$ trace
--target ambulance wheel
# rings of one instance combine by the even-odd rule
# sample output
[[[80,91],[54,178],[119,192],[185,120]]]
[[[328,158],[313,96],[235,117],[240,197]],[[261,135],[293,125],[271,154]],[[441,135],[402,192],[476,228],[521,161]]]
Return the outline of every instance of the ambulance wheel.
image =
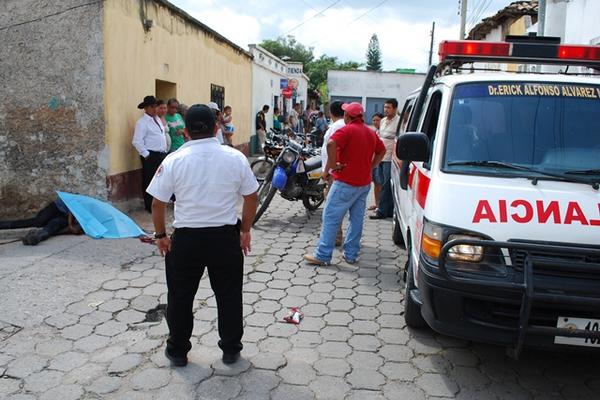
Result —
[[[412,258],[410,254],[410,248],[409,251],[409,258],[407,262],[407,266],[406,281],[404,299],[404,316],[407,327],[418,329],[426,328],[428,326],[421,313],[421,306],[413,300],[410,294],[411,290],[417,289],[414,283],[413,273]]]
[[[401,228],[400,224],[397,217],[394,214],[393,221],[393,228],[392,239],[394,243],[398,246],[403,247],[405,246],[404,239],[402,235]]]

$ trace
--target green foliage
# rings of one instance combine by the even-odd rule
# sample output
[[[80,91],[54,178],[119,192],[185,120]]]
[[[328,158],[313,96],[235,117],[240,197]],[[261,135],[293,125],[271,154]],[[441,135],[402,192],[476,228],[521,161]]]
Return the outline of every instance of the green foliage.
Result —
[[[290,57],[289,61],[302,62],[304,72],[310,78],[309,87],[320,92],[322,99],[327,99],[327,70],[356,70],[364,65],[357,62],[349,61],[340,63],[336,57],[331,57],[323,54],[319,58],[315,59],[313,52],[313,47],[307,47],[300,43],[292,36],[288,35],[287,37],[279,37],[275,40],[263,40],[259,45],[276,56],[280,58],[285,56]]]
[[[312,62],[314,58],[313,51],[313,47],[306,48],[303,44],[299,43],[293,36],[289,35],[285,37],[279,37],[275,40],[266,39],[261,42],[260,46],[279,58],[285,57],[289,57],[291,61],[298,62],[302,62],[305,70],[310,62]]]
[[[367,51],[366,56],[367,60],[366,69],[372,71],[382,71],[382,65],[381,52],[377,35],[373,34],[370,40]]]

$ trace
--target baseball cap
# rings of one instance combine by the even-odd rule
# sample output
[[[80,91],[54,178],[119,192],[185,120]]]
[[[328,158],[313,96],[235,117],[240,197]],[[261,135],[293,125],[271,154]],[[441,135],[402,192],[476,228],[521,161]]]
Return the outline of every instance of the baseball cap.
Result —
[[[344,110],[348,115],[352,117],[356,117],[364,115],[364,110],[361,104],[357,102],[354,102],[350,103],[346,103],[342,105],[342,110]]]
[[[214,102],[210,102],[206,104],[209,108],[213,110],[220,111],[218,104]]]
[[[188,109],[185,120],[186,127],[191,135],[203,135],[212,134],[215,126],[215,116],[213,111],[207,105],[199,104],[195,104]]]

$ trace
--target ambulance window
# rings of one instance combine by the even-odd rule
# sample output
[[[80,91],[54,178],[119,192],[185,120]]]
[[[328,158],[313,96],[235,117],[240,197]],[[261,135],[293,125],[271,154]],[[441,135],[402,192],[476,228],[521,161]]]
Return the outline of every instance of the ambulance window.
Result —
[[[416,100],[416,98],[410,98],[412,99],[407,99],[400,114],[400,128],[398,132],[398,134],[402,134],[402,133],[406,132],[407,127],[411,116],[414,104]]]
[[[441,102],[442,98],[442,93],[439,91],[435,91],[431,96],[426,114],[423,123],[421,130],[424,133],[429,137],[431,145],[428,163],[431,161],[432,151],[433,147],[433,143],[437,129],[440,111]]]

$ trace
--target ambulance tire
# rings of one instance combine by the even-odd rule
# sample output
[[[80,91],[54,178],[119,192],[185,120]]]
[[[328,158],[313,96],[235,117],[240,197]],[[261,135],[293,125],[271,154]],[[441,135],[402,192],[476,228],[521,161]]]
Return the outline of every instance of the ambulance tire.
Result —
[[[393,220],[393,228],[392,239],[394,244],[400,247],[404,248],[405,246],[404,239],[402,235],[401,228],[400,224],[396,215],[394,215]]]
[[[420,329],[428,327],[428,326],[421,313],[421,306],[413,300],[410,294],[410,291],[416,289],[413,276],[412,258],[409,251],[409,259],[407,263],[407,269],[405,290],[404,299],[404,317],[407,326],[411,328]]]

